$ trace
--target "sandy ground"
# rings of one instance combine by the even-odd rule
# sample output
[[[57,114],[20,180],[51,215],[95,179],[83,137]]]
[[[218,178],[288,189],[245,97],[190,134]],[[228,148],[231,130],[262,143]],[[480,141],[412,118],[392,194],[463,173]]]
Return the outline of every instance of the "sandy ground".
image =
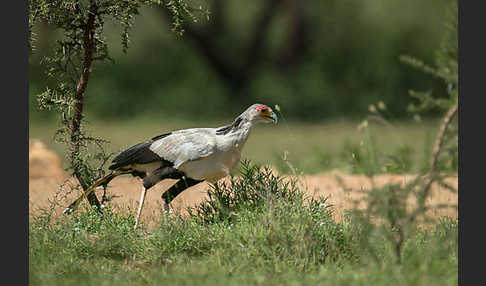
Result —
[[[81,192],[80,190],[72,192],[69,184],[76,185],[76,180],[68,177],[60,168],[60,160],[57,160],[55,154],[49,150],[40,142],[31,141],[29,153],[29,212],[31,217],[37,215],[40,209],[52,207],[56,214],[61,214],[63,209],[73,201]],[[339,220],[344,211],[353,207],[353,200],[359,197],[359,193],[346,191],[339,182],[339,177],[347,189],[357,191],[371,188],[371,181],[364,175],[352,175],[336,171],[304,176],[302,180],[303,188],[308,195],[316,197],[328,197],[328,203],[333,205],[335,219]],[[108,195],[112,196],[111,204],[121,209],[127,209],[135,215],[142,186],[139,179],[127,175],[115,178],[108,187]],[[155,222],[160,218],[161,202],[161,194],[173,184],[176,180],[166,180],[158,184],[148,191],[142,216],[142,220],[150,224]],[[204,182],[186,190],[173,201],[171,205],[175,212],[184,213],[187,207],[196,205],[207,197],[206,192],[210,185]],[[457,193],[453,193],[441,186],[433,185],[431,195],[426,203],[430,206],[435,206],[440,204],[457,205],[458,198]],[[374,177],[374,182],[378,187],[388,183],[405,183],[413,179],[414,175],[403,175],[383,174]],[[435,216],[444,216],[457,217],[457,208],[447,208],[443,209],[433,208],[430,213]],[[458,177],[454,175],[446,179],[447,183],[457,189],[458,185]],[[102,195],[102,189],[95,191],[99,199]]]

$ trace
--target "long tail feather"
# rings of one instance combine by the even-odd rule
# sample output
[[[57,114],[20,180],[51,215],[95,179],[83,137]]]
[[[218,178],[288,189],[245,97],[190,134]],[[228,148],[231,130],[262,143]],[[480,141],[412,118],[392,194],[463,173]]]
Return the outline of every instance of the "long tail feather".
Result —
[[[82,200],[84,198],[88,196],[95,188],[99,186],[107,183],[113,179],[115,177],[123,173],[115,172],[111,172],[91,185],[90,187],[83,192],[83,194],[67,207],[63,212],[65,214],[71,214],[77,207]]]

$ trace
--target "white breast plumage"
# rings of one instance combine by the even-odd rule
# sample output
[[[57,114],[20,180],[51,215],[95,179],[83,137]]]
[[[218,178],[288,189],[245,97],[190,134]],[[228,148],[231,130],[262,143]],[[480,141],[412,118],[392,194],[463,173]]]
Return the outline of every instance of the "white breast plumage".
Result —
[[[208,156],[193,160],[187,161],[180,165],[179,169],[185,173],[189,177],[201,180],[205,180],[212,183],[228,175],[237,165],[240,159],[242,149],[246,141],[246,137],[242,138],[234,137],[236,138],[218,136],[216,140],[216,144],[212,153]]]

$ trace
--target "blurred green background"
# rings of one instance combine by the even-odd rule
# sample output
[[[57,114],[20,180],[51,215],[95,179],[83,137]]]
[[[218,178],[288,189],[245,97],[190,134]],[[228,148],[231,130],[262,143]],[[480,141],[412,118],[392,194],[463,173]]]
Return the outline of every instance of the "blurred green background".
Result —
[[[337,117],[356,118],[367,112],[368,105],[382,100],[396,117],[407,118],[406,106],[411,100],[407,93],[409,89],[433,89],[438,93],[444,92],[441,82],[400,62],[398,57],[403,54],[413,55],[429,63],[434,63],[434,53],[438,49],[443,27],[445,0],[368,0],[292,1],[250,0],[246,1],[226,0],[202,2],[211,12],[209,21],[204,18],[186,28],[186,34],[179,38],[170,31],[171,25],[161,8],[151,7],[141,9],[133,27],[130,48],[127,54],[122,54],[120,42],[120,29],[112,23],[106,23],[106,32],[111,54],[115,61],[96,65],[88,89],[86,111],[89,117],[119,119],[147,116],[155,120],[175,117],[194,120],[232,117],[253,102],[262,102],[270,105],[279,104],[288,120],[320,121]],[[47,27],[37,29],[37,52],[30,58],[30,114],[32,121],[49,118],[48,112],[38,112],[34,96],[45,89],[47,79],[43,74],[40,59],[48,50],[48,44],[53,42],[55,35]]]
[[[173,128],[217,126],[229,123],[250,104],[258,102],[272,106],[279,104],[283,117],[276,130],[269,134],[270,127],[261,129],[248,144],[247,157],[283,166],[281,156],[284,150],[295,150],[289,154],[296,164],[307,172],[340,166],[331,159],[340,158],[343,148],[351,149],[363,142],[356,128],[357,124],[369,114],[369,105],[382,101],[386,106],[386,118],[402,127],[374,130],[383,143],[379,148],[403,153],[407,146],[411,146],[410,156],[426,155],[431,135],[435,130],[435,113],[431,110],[429,121],[421,126],[414,123],[406,107],[414,100],[408,94],[408,90],[433,90],[436,97],[445,96],[444,83],[399,61],[399,56],[405,54],[414,56],[432,64],[443,33],[444,7],[450,1],[440,0],[331,0],[327,1],[227,0],[195,1],[210,10],[210,19],[200,17],[197,23],[187,23],[182,38],[171,32],[171,22],[163,8],[151,7],[142,8],[132,29],[130,47],[126,55],[122,52],[119,26],[106,22],[106,34],[113,62],[96,63],[88,86],[85,107],[86,118],[93,133],[114,143],[108,148],[114,152]],[[53,145],[52,138],[56,126],[54,114],[38,110],[36,96],[50,84],[43,72],[41,58],[49,53],[49,46],[56,38],[56,32],[46,26],[34,26],[37,37],[36,52],[30,56],[29,97],[30,137],[40,138],[61,154],[65,147]],[[293,145],[275,147],[274,142],[298,142]],[[276,137],[267,137],[274,132],[281,134]]]

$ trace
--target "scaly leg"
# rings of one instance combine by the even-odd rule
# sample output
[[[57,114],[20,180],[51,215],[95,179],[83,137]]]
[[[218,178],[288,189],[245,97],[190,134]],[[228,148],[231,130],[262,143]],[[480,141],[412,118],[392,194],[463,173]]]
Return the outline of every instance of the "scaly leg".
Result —
[[[142,189],[141,196],[138,209],[137,215],[135,221],[134,230],[135,230],[138,224],[142,209],[145,197],[145,195],[147,190],[143,185]]]

